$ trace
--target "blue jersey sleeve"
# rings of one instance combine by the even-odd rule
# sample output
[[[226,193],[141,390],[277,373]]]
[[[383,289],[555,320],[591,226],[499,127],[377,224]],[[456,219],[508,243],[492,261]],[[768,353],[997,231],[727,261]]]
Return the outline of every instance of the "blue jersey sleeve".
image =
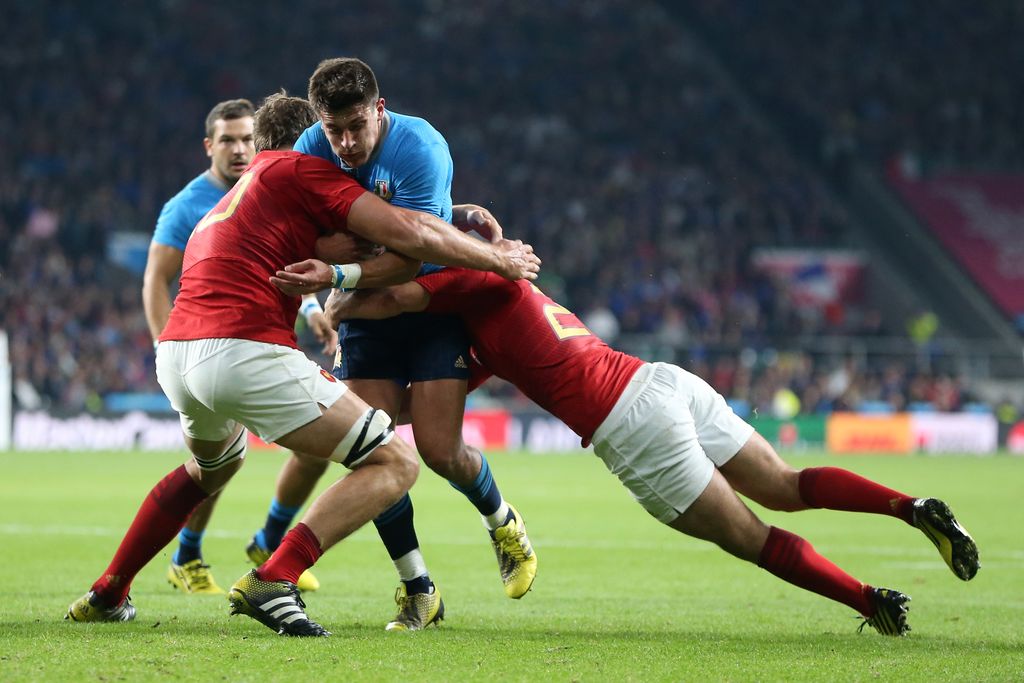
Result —
[[[193,219],[196,213],[177,195],[167,202],[162,209],[157,221],[152,240],[154,242],[175,248],[183,252],[197,221]]]
[[[335,155],[327,138],[322,129],[322,125],[319,121],[305,130],[295,143],[293,147],[293,151],[322,158],[336,165],[340,165],[340,159]]]
[[[451,190],[453,175],[453,164],[448,147],[443,143],[435,143],[419,147],[415,153],[404,155],[396,172],[396,183],[393,196],[390,201],[394,205],[414,210],[430,213],[450,223],[452,216]]]

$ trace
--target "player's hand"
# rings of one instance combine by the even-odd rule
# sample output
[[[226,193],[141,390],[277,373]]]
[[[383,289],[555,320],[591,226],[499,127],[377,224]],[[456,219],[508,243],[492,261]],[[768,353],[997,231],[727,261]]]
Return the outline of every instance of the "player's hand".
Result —
[[[319,260],[332,264],[340,264],[353,263],[369,259],[379,255],[385,251],[383,247],[357,235],[345,232],[336,232],[318,238],[315,245],[315,255]]]
[[[292,296],[314,293],[332,287],[333,277],[333,268],[320,260],[308,259],[301,262],[288,265],[282,270],[277,271],[275,276],[270,276],[270,283],[286,294]]]
[[[494,272],[509,280],[515,281],[520,279],[535,280],[540,269],[541,261],[533,252],[532,246],[519,240],[510,241],[502,239],[493,246],[499,252],[501,259],[501,264]]]
[[[503,230],[500,224],[490,211],[486,208],[474,205],[464,205],[467,209],[463,226],[467,230],[473,230],[485,239],[492,243],[496,243],[503,239]]]
[[[348,310],[354,296],[354,292],[343,292],[340,290],[333,290],[326,300],[324,307],[324,315],[329,325],[336,330],[341,323],[350,317]]]
[[[318,311],[312,313],[307,321],[315,337],[323,346],[321,350],[326,355],[333,356],[336,350],[338,339],[336,327],[331,325],[325,313]]]

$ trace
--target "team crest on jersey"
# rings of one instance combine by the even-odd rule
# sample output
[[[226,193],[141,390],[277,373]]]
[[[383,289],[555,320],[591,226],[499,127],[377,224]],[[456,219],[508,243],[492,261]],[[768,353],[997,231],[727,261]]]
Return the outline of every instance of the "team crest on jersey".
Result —
[[[386,180],[380,179],[375,181],[375,194],[386,201],[390,201],[393,195],[393,194],[389,189],[388,181]]]
[[[321,375],[326,379],[331,382],[337,382],[336,378],[331,374],[325,370],[321,368],[320,371]]]

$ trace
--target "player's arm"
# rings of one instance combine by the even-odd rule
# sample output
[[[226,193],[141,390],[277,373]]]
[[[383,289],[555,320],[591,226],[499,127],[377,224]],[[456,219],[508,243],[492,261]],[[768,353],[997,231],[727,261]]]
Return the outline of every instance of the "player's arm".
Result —
[[[383,287],[406,282],[415,278],[422,264],[420,260],[411,258],[397,252],[385,252],[383,248],[361,237],[340,231],[320,238],[316,242],[315,254],[318,259],[329,264],[359,264],[361,273],[357,286],[361,288]]]
[[[351,205],[348,212],[348,228],[367,239],[419,260],[439,264],[493,272],[509,280],[535,279],[541,263],[530,245],[506,240],[491,244],[468,236],[436,217],[422,212],[394,207],[368,192],[363,192]],[[316,258],[286,266],[270,278],[271,283],[289,295],[306,294],[328,288],[355,288],[361,280],[361,265],[330,266]]]
[[[321,352],[327,355],[333,355],[338,341],[336,326],[331,326],[315,294],[307,294],[302,297],[299,311],[304,317],[316,340],[322,344]]]
[[[329,322],[336,327],[344,320],[355,319],[385,319],[409,312],[420,312],[426,309],[430,302],[430,295],[418,282],[412,281],[399,285],[378,289],[371,289],[347,292],[334,291],[328,299],[325,308],[325,314]]]
[[[442,265],[463,267],[494,272],[511,280],[524,278],[535,279],[540,263],[530,245],[503,240],[495,244],[486,243],[468,236],[435,216],[422,212],[392,206],[370,193],[365,193],[353,202],[348,217],[348,229],[372,241],[416,259]]]
[[[183,251],[171,246],[154,241],[150,243],[144,275],[142,292],[145,316],[152,338],[156,341],[166,325],[172,308],[170,285],[181,269],[183,261]]]

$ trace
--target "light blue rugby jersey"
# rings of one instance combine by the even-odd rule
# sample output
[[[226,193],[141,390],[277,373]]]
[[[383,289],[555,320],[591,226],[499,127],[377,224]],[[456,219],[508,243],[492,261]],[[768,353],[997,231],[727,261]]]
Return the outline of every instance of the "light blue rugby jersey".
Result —
[[[189,238],[198,222],[214,207],[230,188],[219,182],[208,169],[192,180],[178,193],[165,203],[158,218],[152,241],[184,251]]]
[[[329,161],[348,173],[365,188],[396,206],[433,214],[450,223],[452,218],[451,188],[453,176],[453,164],[447,143],[443,136],[424,119],[386,111],[388,126],[375,154],[363,165],[355,169],[349,168],[333,150],[319,121],[303,132],[293,147],[294,151],[319,157]],[[440,270],[439,266],[424,264],[421,274]]]

